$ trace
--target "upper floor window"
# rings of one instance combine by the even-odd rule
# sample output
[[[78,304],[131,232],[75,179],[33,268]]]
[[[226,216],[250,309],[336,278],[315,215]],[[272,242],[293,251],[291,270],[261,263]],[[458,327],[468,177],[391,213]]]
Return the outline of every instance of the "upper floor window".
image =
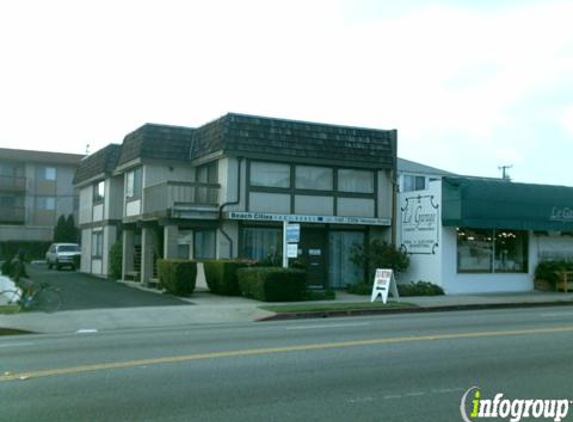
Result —
[[[374,193],[374,172],[366,170],[344,169],[340,169],[338,172],[338,189],[340,192],[359,193]]]
[[[127,173],[126,178],[126,197],[129,198],[140,197],[142,192],[142,167],[137,167]]]
[[[290,188],[290,165],[286,164],[263,162],[256,162],[251,162],[250,173],[250,184],[256,186],[278,188]]]
[[[403,178],[403,187],[402,185],[403,192],[417,191],[426,189],[426,176],[404,175]]]
[[[94,192],[93,190],[94,195],[93,198],[94,202],[100,202],[104,200],[105,194],[105,181],[100,181],[94,185]]]
[[[196,172],[196,178],[197,182],[206,183],[218,183],[218,161],[214,161],[197,167]]]
[[[295,175],[295,183],[297,189],[324,190],[333,190],[333,169],[325,167],[303,166],[296,166]]]
[[[37,203],[37,208],[41,210],[46,210],[51,211],[55,210],[55,198],[53,197],[43,196],[39,196],[36,201]]]
[[[40,180],[49,181],[55,181],[56,179],[56,175],[57,173],[56,168],[52,167],[38,167],[38,176]]]

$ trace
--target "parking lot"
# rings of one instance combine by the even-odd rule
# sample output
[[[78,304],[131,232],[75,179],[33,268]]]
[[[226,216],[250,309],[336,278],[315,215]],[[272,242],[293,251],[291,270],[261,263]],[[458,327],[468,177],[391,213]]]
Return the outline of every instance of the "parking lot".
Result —
[[[79,310],[113,308],[123,308],[159,306],[189,305],[189,303],[174,296],[139,290],[110,280],[95,277],[67,269],[57,270],[49,270],[46,264],[27,264],[27,272],[35,283],[45,282],[59,289],[62,297],[62,310]]]

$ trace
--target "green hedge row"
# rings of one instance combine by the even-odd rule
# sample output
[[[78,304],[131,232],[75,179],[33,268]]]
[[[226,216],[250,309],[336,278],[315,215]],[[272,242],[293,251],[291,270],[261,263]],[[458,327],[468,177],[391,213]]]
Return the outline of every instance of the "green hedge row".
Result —
[[[182,296],[187,296],[192,294],[196,286],[197,266],[197,262],[188,260],[174,259],[159,259],[157,265],[158,275],[162,286],[169,292],[175,295]]]
[[[251,267],[249,268],[238,268],[237,275],[240,289],[244,296],[267,302],[288,301],[300,301],[304,300],[306,288],[306,276],[304,271],[293,269],[287,269],[276,267]]]
[[[217,294],[228,296],[240,296],[241,292],[236,272],[239,268],[246,267],[248,264],[242,261],[228,260],[211,260],[209,261],[203,261],[206,282],[211,292]]]
[[[26,261],[45,259],[45,255],[51,243],[52,242],[32,241],[6,241],[4,242],[0,242],[0,260],[10,260],[16,255],[19,250],[23,250],[25,253],[25,257]]]

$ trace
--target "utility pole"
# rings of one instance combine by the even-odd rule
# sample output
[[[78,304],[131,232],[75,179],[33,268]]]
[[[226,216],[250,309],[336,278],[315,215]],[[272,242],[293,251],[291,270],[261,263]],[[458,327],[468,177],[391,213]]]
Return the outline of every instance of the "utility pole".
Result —
[[[507,175],[507,170],[512,168],[514,166],[512,165],[501,165],[503,166],[498,166],[498,169],[502,171],[502,179],[505,180],[510,181],[511,179],[509,175],[508,173]]]

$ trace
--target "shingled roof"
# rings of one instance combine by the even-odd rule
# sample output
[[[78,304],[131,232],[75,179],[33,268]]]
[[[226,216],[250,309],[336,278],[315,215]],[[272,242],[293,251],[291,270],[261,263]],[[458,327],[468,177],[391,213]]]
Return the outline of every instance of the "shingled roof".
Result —
[[[78,184],[84,182],[100,175],[108,175],[112,173],[116,167],[121,150],[121,145],[115,144],[111,144],[94,153],[84,158],[76,169],[73,182],[74,184]]]
[[[193,142],[190,153],[190,158],[195,159],[219,150],[227,154],[264,159],[271,159],[279,157],[281,161],[339,164],[350,166],[391,169],[395,167],[396,147],[396,130],[380,130],[313,123],[230,113],[197,129],[193,137]]]
[[[135,159],[151,159],[175,161],[188,161],[189,153],[194,129],[186,127],[151,124],[146,124],[127,135],[124,139],[118,163],[118,167]]]

